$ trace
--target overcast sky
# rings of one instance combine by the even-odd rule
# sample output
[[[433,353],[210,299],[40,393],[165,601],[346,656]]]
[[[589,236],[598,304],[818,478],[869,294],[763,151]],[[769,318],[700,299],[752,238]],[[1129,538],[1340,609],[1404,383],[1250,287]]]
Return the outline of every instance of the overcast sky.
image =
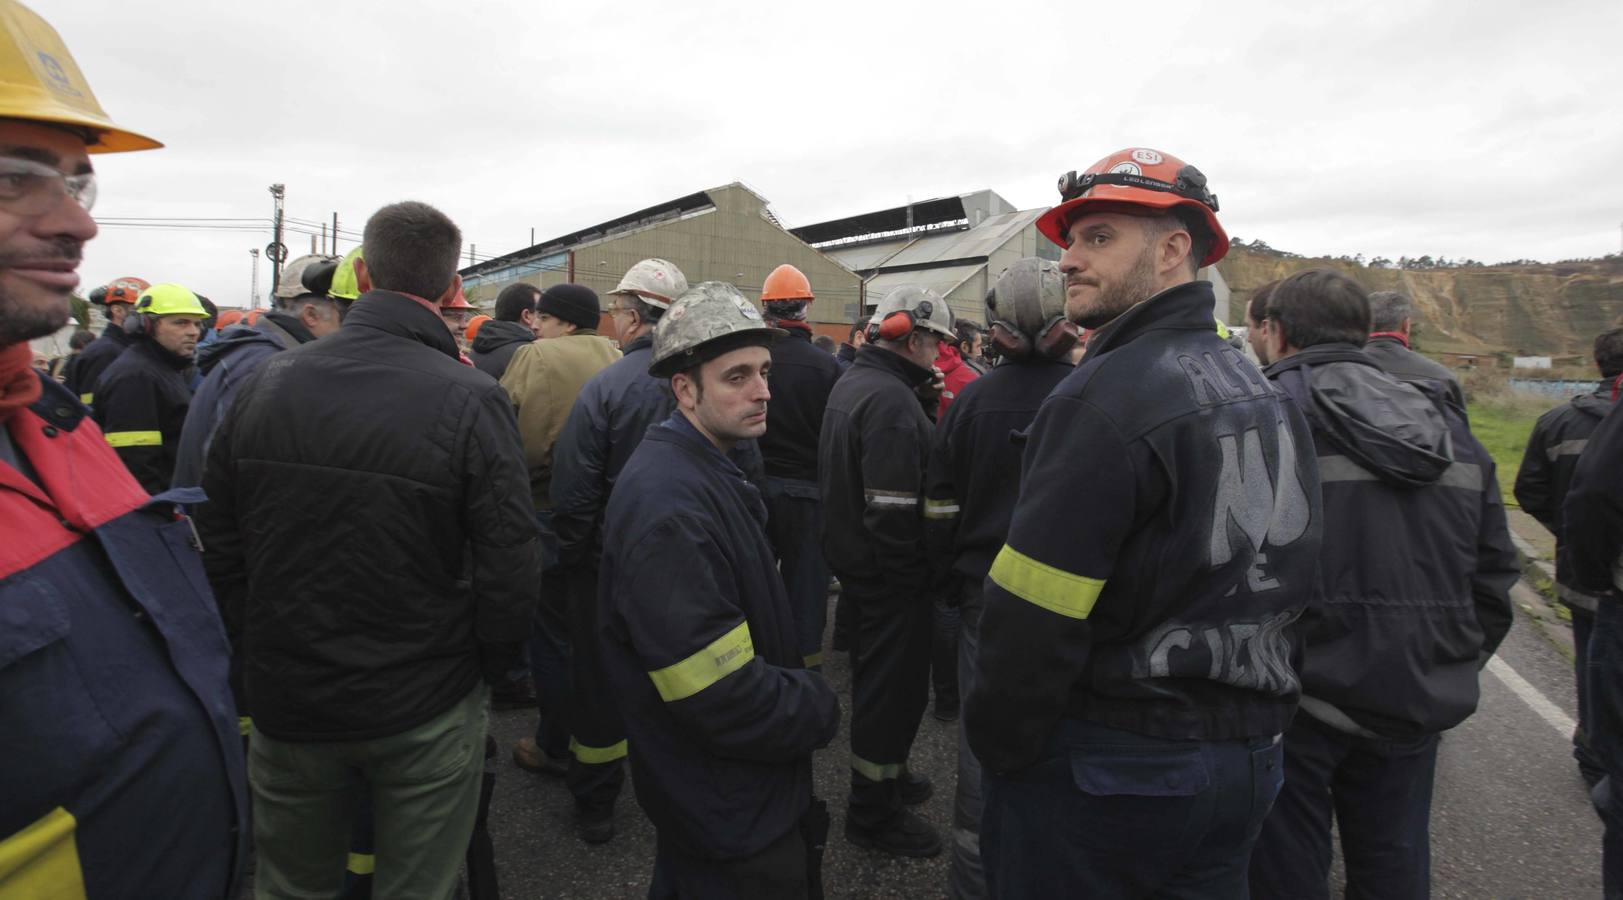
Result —
[[[804,3],[608,2],[281,2],[30,0],[59,31],[114,121],[167,143],[161,151],[99,156],[99,217],[261,219],[260,231],[103,229],[82,267],[86,287],[123,275],[179,281],[228,305],[247,301],[251,248],[269,241],[270,183],[286,183],[288,216],[358,230],[377,206],[409,197],[440,206],[486,259],[543,240],[707,187],[740,180],[759,191],[789,227],[989,187],[1024,209],[1053,204],[1055,177],[1127,146],[1150,146],[1182,157],[1207,173],[1228,233],[1301,253],[1558,259],[1618,252],[1623,218],[1622,2],[1370,2],[1330,12],[1328,5],[1268,3]],[[295,255],[309,250],[308,236],[286,240]]]

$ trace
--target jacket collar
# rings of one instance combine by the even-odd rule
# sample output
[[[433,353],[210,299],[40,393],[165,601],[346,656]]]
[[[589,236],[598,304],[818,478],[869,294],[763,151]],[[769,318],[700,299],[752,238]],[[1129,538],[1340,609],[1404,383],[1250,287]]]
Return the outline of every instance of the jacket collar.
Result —
[[[454,359],[460,359],[460,352],[444,320],[410,297],[392,291],[372,290],[355,300],[341,328],[371,329],[426,345]]]
[[[865,345],[857,351],[854,366],[878,369],[893,375],[911,387],[924,383],[932,377],[931,371],[912,362],[899,354],[875,345]]]
[[[183,357],[171,352],[165,348],[153,338],[141,336],[131,346],[131,351],[142,353],[161,364],[166,368],[181,371],[193,365],[195,361],[195,357]]]
[[[280,310],[271,310],[253,327],[261,332],[275,338],[288,349],[311,341],[316,338],[297,317]]]
[[[676,408],[658,429],[668,433],[671,440],[700,454],[713,463],[719,465],[730,474],[743,478],[742,470],[694,426],[680,410]]]
[[[647,347],[651,347],[653,340],[653,336],[651,332],[640,336],[627,345],[622,348],[622,353],[628,355],[633,352]]]
[[[1272,378],[1281,373],[1301,367],[1341,362],[1365,365],[1375,368],[1379,368],[1378,364],[1366,355],[1363,350],[1356,345],[1344,342],[1332,342],[1312,346],[1271,364],[1263,370],[1266,376]]]
[[[1124,345],[1153,330],[1217,331],[1213,311],[1215,297],[1211,283],[1203,281],[1192,281],[1167,289],[1135,306],[1098,330],[1089,343],[1089,356],[1100,354]]]

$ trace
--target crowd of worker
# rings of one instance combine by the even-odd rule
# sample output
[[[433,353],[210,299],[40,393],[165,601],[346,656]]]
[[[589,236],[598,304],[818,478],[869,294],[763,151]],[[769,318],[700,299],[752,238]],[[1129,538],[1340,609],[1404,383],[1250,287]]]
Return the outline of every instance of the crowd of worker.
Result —
[[[489,709],[535,708],[536,729],[509,750],[518,768],[567,783],[580,841],[610,842],[627,769],[658,839],[647,888],[651,897],[822,897],[821,857],[836,817],[848,842],[881,855],[950,858],[951,897],[1328,897],[1334,819],[1351,897],[1422,898],[1430,893],[1429,823],[1439,737],[1477,709],[1479,673],[1513,623],[1509,592],[1519,573],[1491,458],[1474,436],[1453,374],[1409,349],[1412,304],[1326,268],[1297,272],[1250,294],[1244,342],[1215,320],[1213,287],[1196,276],[1230,246],[1203,174],[1168,153],[1132,147],[1067,176],[1037,228],[1063,252],[1010,264],[985,296],[985,327],[956,319],[945,298],[922,286],[893,289],[835,345],[812,325],[813,284],[781,265],[754,298],[721,281],[690,284],[677,261],[641,260],[603,298],[582,284],[508,285],[484,317],[462,296],[459,228],[437,208],[409,200],[377,210],[353,253],[292,260],[263,314],[223,313],[183,284],[123,277],[93,292],[107,330],[43,372],[27,343],[65,326],[97,187],[88,154],[159,146],[109,121],[49,24],[9,2],[0,19],[12,42],[54,62],[49,73],[0,57],[0,826],[0,897],[233,897],[252,861],[256,897],[419,897],[498,896],[489,815],[495,757]],[[1516,498],[1558,537],[1558,596],[1573,609],[1582,713],[1574,752],[1603,821],[1606,896],[1623,896],[1623,574],[1623,419],[1612,412],[1623,365],[1623,328],[1595,339],[1600,387],[1541,418],[1516,481]],[[933,691],[935,717],[961,723],[951,825],[913,811],[937,789],[908,759]],[[814,792],[811,757],[830,742],[848,716],[849,787],[842,815]],[[821,672],[825,652],[850,654],[851,694],[841,699]]]

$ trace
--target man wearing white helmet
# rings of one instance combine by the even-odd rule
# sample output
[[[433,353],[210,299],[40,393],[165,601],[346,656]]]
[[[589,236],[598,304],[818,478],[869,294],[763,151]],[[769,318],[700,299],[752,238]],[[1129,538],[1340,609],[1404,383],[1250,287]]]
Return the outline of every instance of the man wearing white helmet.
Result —
[[[602,553],[601,518],[615,480],[649,427],[668,417],[673,404],[663,383],[648,373],[655,324],[675,299],[688,289],[682,270],[666,260],[648,259],[635,264],[609,294],[609,309],[624,355],[595,374],[582,388],[554,445],[551,496],[561,567],[567,584],[572,698],[567,716],[571,735],[567,780],[576,803],[578,836],[590,843],[603,843],[614,837],[613,810],[624,780],[625,734],[613,693],[608,690],[597,653],[596,603],[599,559]]]
[[[812,797],[812,753],[832,740],[840,720],[837,696],[822,675],[804,667],[795,620],[764,526],[768,514],[760,493],[725,454],[741,441],[758,438],[767,430],[769,345],[783,337],[731,284],[705,281],[679,298],[656,329],[650,373],[668,384],[678,409],[650,429],[622,472],[606,513],[600,643],[603,661],[626,715],[638,799],[657,829],[657,852],[651,898],[704,897],[716,900],[820,896],[820,856],[828,821],[826,806]]]
[[[930,781],[907,771],[907,757],[927,701],[932,615],[932,575],[924,540],[921,501],[934,412],[940,399],[939,372],[932,368],[941,339],[954,339],[951,311],[943,298],[919,287],[905,286],[892,291],[878,305],[867,329],[867,341],[830,395],[820,434],[818,466],[826,518],[823,552],[842,585],[842,605],[851,608],[850,644],[853,673],[851,792],[846,824],[846,838],[861,846],[902,856],[934,856],[942,850],[938,832],[904,806],[923,802],[931,793]]]

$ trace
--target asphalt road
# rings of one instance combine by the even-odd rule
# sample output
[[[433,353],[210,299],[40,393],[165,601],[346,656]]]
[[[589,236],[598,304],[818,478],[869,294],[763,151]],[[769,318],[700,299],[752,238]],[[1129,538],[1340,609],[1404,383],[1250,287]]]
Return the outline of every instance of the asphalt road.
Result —
[[[1476,715],[1442,739],[1433,817],[1433,896],[1440,898],[1579,898],[1600,896],[1600,827],[1571,758],[1568,734],[1557,729],[1576,716],[1572,668],[1528,615],[1520,614],[1495,663],[1482,676],[1482,702]],[[587,846],[573,836],[570,799],[560,780],[519,771],[507,757],[513,743],[534,726],[533,712],[494,712],[491,725],[504,754],[491,815],[503,896],[510,898],[629,898],[645,896],[652,865],[653,830],[632,798],[630,780],[616,812],[618,835],[609,845]],[[939,897],[945,895],[946,855],[930,860],[896,860],[853,847],[841,835],[848,740],[844,731],[816,759],[818,793],[829,801],[835,819],[824,868],[829,897]],[[955,776],[956,724],[942,724],[926,713],[910,764],[933,778],[938,791],[920,813],[947,833],[950,821],[950,797]],[[844,654],[828,653],[826,671],[843,697],[849,697],[849,671]]]

